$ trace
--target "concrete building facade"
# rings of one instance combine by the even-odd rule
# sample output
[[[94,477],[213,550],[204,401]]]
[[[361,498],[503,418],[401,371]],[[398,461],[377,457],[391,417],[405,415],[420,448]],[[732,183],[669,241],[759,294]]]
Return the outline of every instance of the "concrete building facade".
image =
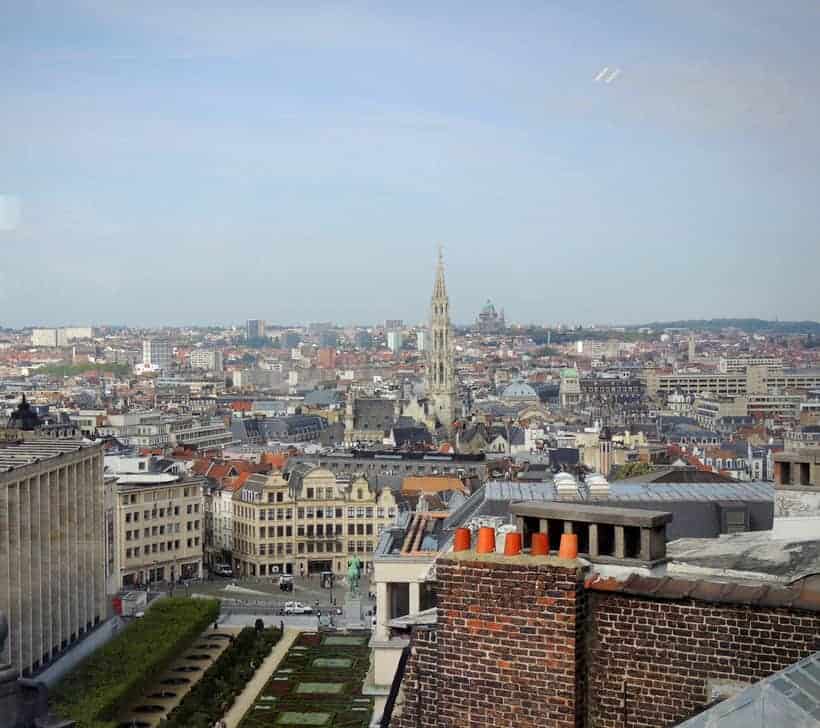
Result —
[[[119,589],[161,581],[173,581],[180,578],[199,578],[202,574],[204,516],[203,501],[203,482],[198,480],[140,485],[119,482],[116,486],[116,542],[114,559]]]
[[[0,445],[0,610],[9,617],[9,634],[6,655],[0,655],[0,664],[8,660],[21,677],[32,674],[49,664],[106,618],[103,454],[101,446],[64,440],[32,441]]]

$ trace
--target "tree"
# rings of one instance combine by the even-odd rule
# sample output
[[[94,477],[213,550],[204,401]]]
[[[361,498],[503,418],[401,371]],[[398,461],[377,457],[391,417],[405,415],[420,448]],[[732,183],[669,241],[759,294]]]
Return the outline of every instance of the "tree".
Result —
[[[616,468],[613,474],[612,481],[617,480],[644,475],[650,473],[653,469],[650,464],[642,462],[633,462],[631,463],[627,463]]]

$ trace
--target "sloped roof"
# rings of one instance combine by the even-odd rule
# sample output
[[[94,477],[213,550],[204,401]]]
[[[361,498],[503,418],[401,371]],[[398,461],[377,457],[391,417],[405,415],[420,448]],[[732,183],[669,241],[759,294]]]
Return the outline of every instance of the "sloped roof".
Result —
[[[815,728],[820,726],[820,651],[758,682],[679,725],[679,728],[769,728],[773,726],[790,726],[794,728]]]

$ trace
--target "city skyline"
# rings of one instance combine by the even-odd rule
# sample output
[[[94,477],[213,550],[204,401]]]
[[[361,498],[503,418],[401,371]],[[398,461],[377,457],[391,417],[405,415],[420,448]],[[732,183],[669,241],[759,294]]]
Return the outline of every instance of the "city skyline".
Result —
[[[470,7],[419,5],[401,10],[360,5],[275,7],[247,4],[228,10],[209,2],[195,9],[152,2],[138,9],[87,0],[71,0],[55,10],[31,3],[9,7],[0,57],[6,99],[0,215],[0,307],[4,325],[100,320],[148,324],[242,320],[254,310],[280,320],[372,320],[375,307],[386,316],[423,321],[436,242],[445,244],[454,321],[470,321],[487,295],[504,307],[510,320],[597,321],[632,324],[649,320],[735,316],[801,320],[816,317],[820,298],[813,276],[820,262],[814,192],[820,182],[820,100],[816,42],[820,10],[804,1],[781,8],[762,2],[687,3],[685,7],[636,1],[623,8],[597,2],[582,12],[572,3],[523,4],[514,12],[482,3]]]

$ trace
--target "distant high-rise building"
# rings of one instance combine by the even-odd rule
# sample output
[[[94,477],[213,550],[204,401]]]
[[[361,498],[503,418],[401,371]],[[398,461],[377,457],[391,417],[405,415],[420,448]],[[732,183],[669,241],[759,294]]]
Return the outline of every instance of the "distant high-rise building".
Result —
[[[189,363],[191,368],[219,372],[223,371],[223,352],[218,350],[196,349],[189,354]]]
[[[163,372],[172,368],[172,347],[170,341],[166,339],[145,339],[143,342],[143,365],[158,369]]]
[[[688,360],[691,362],[695,360],[696,356],[695,340],[694,333],[690,333],[688,341]]]
[[[389,350],[393,353],[397,353],[401,350],[403,343],[402,331],[388,331],[387,336],[387,345]]]
[[[319,334],[318,341],[320,348],[335,348],[338,343],[338,336],[336,332],[332,330],[326,330]]]
[[[389,319],[385,321],[385,330],[388,331],[395,330],[399,330],[403,328],[403,320],[399,319]]]
[[[326,369],[334,369],[336,365],[336,352],[335,348],[330,347],[318,349],[318,367]]]
[[[299,333],[294,331],[288,331],[283,333],[281,338],[282,348],[287,349],[291,349],[297,347],[301,340],[301,337]]]
[[[430,329],[432,346],[428,362],[428,387],[434,407],[437,420],[449,431],[452,427],[456,413],[456,401],[457,397],[452,332],[449,314],[449,300],[446,290],[444,274],[443,256],[440,249],[435,283],[431,301],[431,316]]]
[[[372,335],[367,330],[361,329],[363,330],[357,330],[354,337],[354,342],[356,347],[362,349],[368,349],[372,347],[373,343]]]
[[[426,329],[421,329],[417,331],[416,337],[417,349],[420,352],[424,352],[428,351],[429,347],[429,338],[428,333]]]
[[[265,337],[265,320],[249,319],[246,323],[246,338],[249,340],[260,339]]]

